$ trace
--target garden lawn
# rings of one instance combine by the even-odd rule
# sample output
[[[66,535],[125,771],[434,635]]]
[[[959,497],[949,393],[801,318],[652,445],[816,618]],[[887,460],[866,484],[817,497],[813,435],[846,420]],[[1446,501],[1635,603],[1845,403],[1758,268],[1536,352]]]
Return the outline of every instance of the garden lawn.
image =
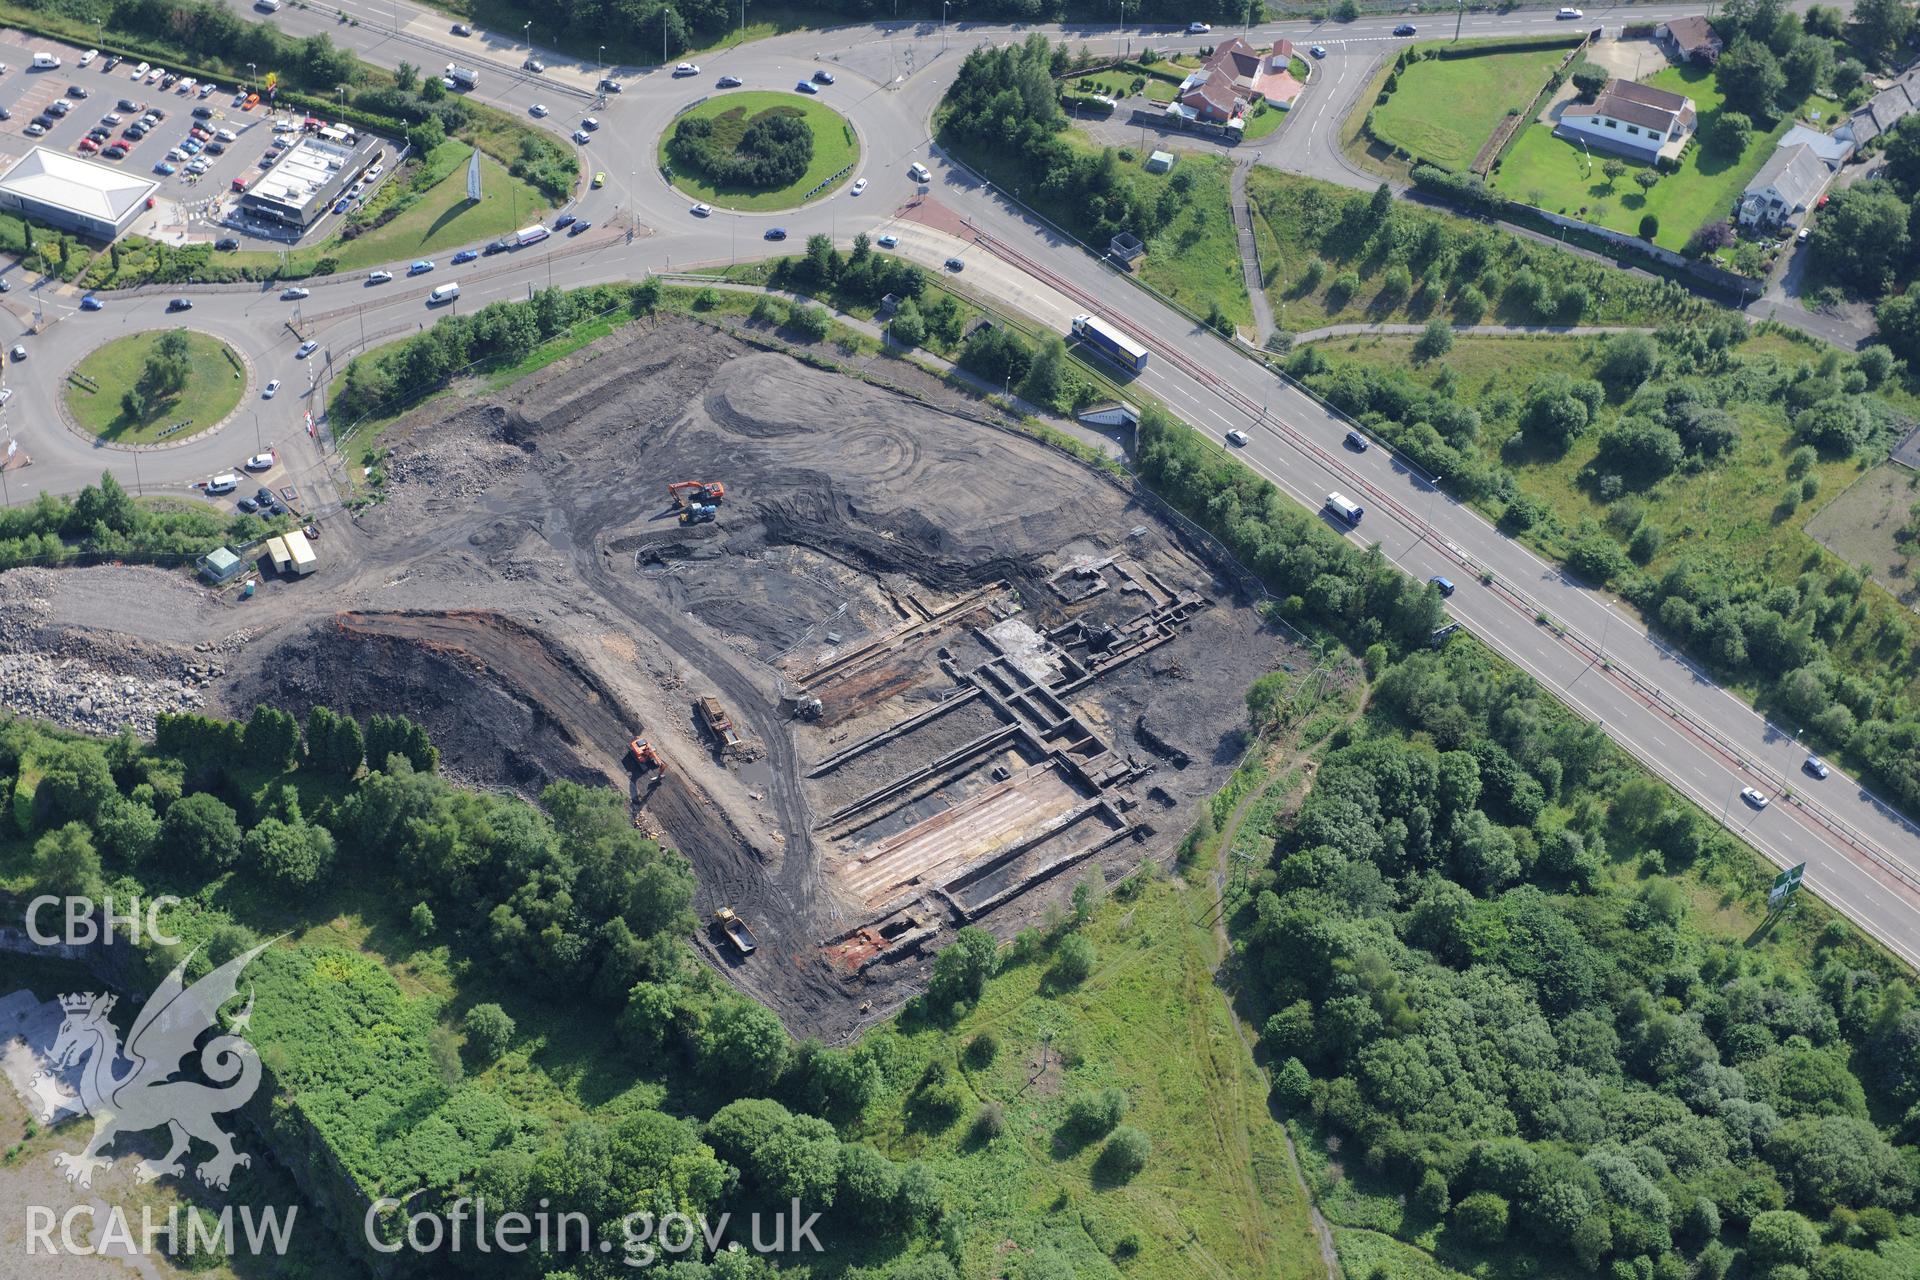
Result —
[[[658,147],[658,164],[674,186],[697,199],[731,209],[766,211],[794,208],[806,201],[812,189],[854,164],[859,158],[858,142],[851,126],[839,113],[814,97],[790,92],[746,91],[716,94],[681,115],[662,133]],[[770,110],[783,110],[803,116],[814,137],[813,159],[806,172],[793,185],[772,191],[743,187],[717,187],[695,172],[675,169],[668,160],[666,146],[678,121],[691,115],[715,119],[715,137],[737,140],[751,122]],[[851,172],[843,174],[833,185],[843,183]]]
[[[175,423],[190,419],[193,425],[181,433],[183,437],[222,421],[237,405],[246,386],[226,345],[213,337],[187,329],[191,372],[184,392],[155,406],[147,418],[135,421],[126,419],[121,403],[123,394],[137,383],[160,335],[171,330],[154,330],[129,335],[106,344],[81,361],[76,370],[99,386],[92,394],[70,378],[63,387],[66,406],[76,422],[105,441],[122,444],[149,443],[159,438],[159,432]]]
[[[1564,55],[1566,42],[1536,49],[1447,58],[1428,58],[1410,63],[1399,75],[1396,90],[1372,112],[1372,131],[1377,138],[1422,159],[1455,171],[1467,169],[1508,112],[1524,110],[1542,89]]]
[[[1796,111],[1783,114],[1771,132],[1755,134],[1747,149],[1738,157],[1726,157],[1699,140],[1713,136],[1722,108],[1722,98],[1708,68],[1670,67],[1647,80],[1652,86],[1688,95],[1697,105],[1699,138],[1683,154],[1679,171],[1664,176],[1650,192],[1641,192],[1634,176],[1650,166],[1624,158],[1628,171],[1611,187],[1601,168],[1608,156],[1594,151],[1590,162],[1578,144],[1554,138],[1549,124],[1530,124],[1494,173],[1493,186],[1507,197],[1631,234],[1638,234],[1642,218],[1651,213],[1660,223],[1653,243],[1678,252],[1701,225],[1732,215],[1736,199],[1798,116],[1815,111],[1829,119],[1839,105],[1818,96],[1809,97]]]

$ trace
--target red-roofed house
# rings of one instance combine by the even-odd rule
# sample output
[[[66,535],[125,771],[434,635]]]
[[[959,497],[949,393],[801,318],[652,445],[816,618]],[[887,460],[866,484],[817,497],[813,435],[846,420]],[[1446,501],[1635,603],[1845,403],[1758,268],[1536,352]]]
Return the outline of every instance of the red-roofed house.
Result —
[[[1288,40],[1278,40],[1270,51],[1262,53],[1237,36],[1220,44],[1202,67],[1190,73],[1179,89],[1175,105],[1193,118],[1221,124],[1242,114],[1257,97],[1276,104],[1290,103],[1302,86],[1288,71],[1293,48]]]

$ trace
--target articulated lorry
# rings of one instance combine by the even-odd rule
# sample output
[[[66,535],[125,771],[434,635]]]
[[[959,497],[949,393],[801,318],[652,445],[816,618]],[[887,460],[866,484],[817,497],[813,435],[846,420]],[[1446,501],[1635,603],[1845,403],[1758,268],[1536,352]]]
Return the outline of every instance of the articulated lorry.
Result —
[[[1097,348],[1124,367],[1136,373],[1145,370],[1150,355],[1142,345],[1114,326],[1096,316],[1082,314],[1074,317],[1071,325],[1073,335]]]

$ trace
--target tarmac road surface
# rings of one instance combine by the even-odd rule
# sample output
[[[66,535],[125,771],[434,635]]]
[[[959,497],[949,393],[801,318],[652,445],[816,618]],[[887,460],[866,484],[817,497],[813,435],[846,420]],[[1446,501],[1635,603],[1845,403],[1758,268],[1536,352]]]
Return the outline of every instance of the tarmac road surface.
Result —
[[[1531,554],[1379,446],[1361,455],[1341,448],[1346,425],[1334,412],[1248,361],[1033,218],[930,146],[929,117],[969,47],[1023,38],[1030,30],[916,23],[796,33],[703,56],[700,76],[677,79],[659,69],[610,68],[627,90],[592,109],[604,124],[583,151],[583,171],[605,170],[607,187],[583,191],[573,208],[597,229],[410,282],[368,285],[359,277],[311,283],[298,332],[276,286],[168,288],[141,297],[115,296],[103,313],[77,313],[77,295],[40,287],[51,332],[26,341],[32,354],[15,379],[9,418],[36,466],[10,475],[12,487],[72,491],[107,467],[147,492],[176,492],[256,450],[248,418],[268,377],[287,382],[256,437],[280,445],[294,480],[324,493],[324,469],[298,423],[352,353],[432,323],[424,298],[432,284],[461,281],[460,309],[524,295],[536,285],[570,286],[766,255],[765,228],[787,228],[786,252],[817,231],[844,241],[889,222],[915,193],[905,169],[918,160],[934,171],[929,193],[971,227],[965,284],[1051,325],[1077,310],[1099,311],[1148,344],[1154,356],[1141,384],[1211,436],[1239,427],[1254,437],[1242,459],[1312,509],[1336,489],[1368,508],[1355,542],[1379,541],[1392,560],[1419,577],[1443,573],[1460,585],[1449,613],[1597,723],[1622,745],[1781,865],[1808,862],[1807,884],[1909,961],[1920,965],[1920,832],[1838,771],[1822,783],[1798,772],[1805,752],[1794,740],[1645,633],[1625,610]],[[711,92],[717,75],[736,74],[751,88],[787,88],[827,64],[839,79],[820,96],[851,119],[863,147],[854,175],[871,179],[862,197],[840,191],[799,211],[694,217],[652,164],[657,140],[675,112]],[[54,401],[66,364],[111,335],[164,325],[164,298],[181,292],[196,298],[188,322],[236,343],[253,366],[241,416],[219,434],[139,457],[101,447],[59,427]],[[564,135],[576,127],[601,68],[535,49],[549,69],[539,77],[518,70],[527,48],[504,36],[452,37],[450,18],[422,8],[347,1],[357,27],[318,7],[280,12],[275,21],[296,35],[322,30],[375,64],[479,65],[481,98],[522,113],[536,101],[553,109],[542,125]],[[1256,32],[1330,47],[1298,122],[1266,144],[1269,161],[1342,181],[1333,134],[1372,63],[1368,49],[1391,50],[1393,17],[1337,26],[1279,23]],[[1467,35],[1567,30],[1545,9],[1466,18]],[[1654,21],[1698,10],[1682,6],[1589,12],[1584,26]],[[1037,28],[1095,46],[1145,37],[1108,28]],[[903,235],[903,250],[937,268],[938,236]],[[312,394],[293,350],[303,335],[323,344],[307,364],[322,387]],[[1188,48],[1224,37],[1152,35],[1156,48]],[[1738,796],[1747,785],[1776,798],[1764,812],[1747,809]],[[1435,14],[1421,35],[1444,35],[1447,20]]]

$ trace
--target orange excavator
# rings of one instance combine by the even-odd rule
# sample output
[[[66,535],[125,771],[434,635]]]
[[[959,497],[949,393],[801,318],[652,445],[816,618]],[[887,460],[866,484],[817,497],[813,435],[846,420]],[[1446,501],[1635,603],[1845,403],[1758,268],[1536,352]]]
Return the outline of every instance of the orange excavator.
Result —
[[[667,490],[670,498],[676,508],[684,509],[698,505],[716,505],[725,498],[726,491],[724,483],[716,481],[711,482],[691,480],[668,483]]]
[[[664,761],[646,739],[637,737],[629,743],[629,761],[637,771],[643,773],[651,769],[659,771],[663,777],[665,773]]]

